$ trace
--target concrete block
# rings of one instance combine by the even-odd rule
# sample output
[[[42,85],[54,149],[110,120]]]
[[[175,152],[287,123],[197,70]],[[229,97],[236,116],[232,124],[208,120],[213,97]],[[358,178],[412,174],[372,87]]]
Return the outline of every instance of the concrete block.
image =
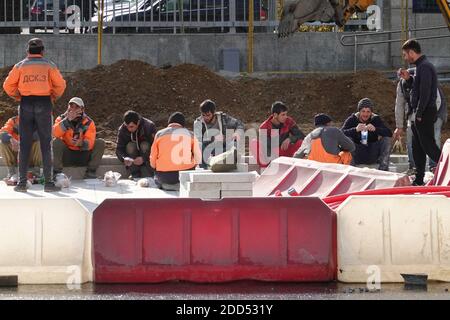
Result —
[[[249,197],[253,196],[253,192],[251,191],[222,191],[221,196],[222,194],[222,198],[227,197]]]
[[[212,199],[220,199],[220,189],[215,190],[201,191],[191,191],[187,190],[180,185],[180,197],[185,198],[191,198]]]
[[[193,182],[254,182],[258,175],[256,172],[241,172],[219,173],[214,173],[209,170],[206,170],[202,172],[193,172],[189,173],[189,179],[188,181]],[[184,176],[183,179],[188,179]],[[184,180],[182,181],[186,181],[188,180]]]
[[[252,191],[253,189],[253,183],[230,183],[226,182],[228,183],[222,183],[221,186],[221,190],[224,191]]]
[[[182,182],[183,188],[184,188],[188,191],[202,191],[217,190],[221,190],[221,183],[198,183],[186,182]]]
[[[235,171],[240,172],[249,172],[249,165],[246,163],[238,163],[237,166],[237,170]]]
[[[395,163],[393,164],[402,163],[408,163],[408,157],[407,155],[399,154],[394,154],[390,155],[390,162]]]

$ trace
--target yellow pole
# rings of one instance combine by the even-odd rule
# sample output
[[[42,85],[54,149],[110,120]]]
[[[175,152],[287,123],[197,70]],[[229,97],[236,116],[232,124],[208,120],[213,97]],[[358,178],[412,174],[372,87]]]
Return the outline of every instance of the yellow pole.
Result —
[[[254,29],[254,0],[248,0],[249,2],[249,7],[248,5],[249,10],[248,21],[248,46],[247,50],[248,56],[247,62],[248,68],[248,73],[253,73],[253,55]]]
[[[98,65],[102,64],[102,44],[103,26],[103,22],[104,4],[104,0],[101,0],[99,4],[98,15],[98,25],[97,29],[98,33]]]
[[[405,5],[405,1],[408,2],[408,0],[401,0],[401,39],[402,41],[400,47],[400,57],[402,57],[402,52],[401,45],[405,42],[408,37],[406,27]],[[406,61],[403,61],[403,67],[407,67]]]

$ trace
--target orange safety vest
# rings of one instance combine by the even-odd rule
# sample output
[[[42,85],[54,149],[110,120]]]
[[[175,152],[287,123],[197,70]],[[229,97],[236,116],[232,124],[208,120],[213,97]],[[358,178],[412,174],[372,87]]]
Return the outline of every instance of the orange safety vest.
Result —
[[[30,54],[26,59],[16,64],[10,72],[3,85],[4,91],[11,97],[19,101],[20,101],[22,96],[50,96],[53,101],[62,96],[66,87],[66,83],[55,64],[42,56],[43,55]]]
[[[17,116],[13,116],[15,117],[10,118],[0,130],[0,132],[4,132],[8,133],[11,137],[18,141],[19,141],[19,117]]]
[[[351,153],[346,151],[341,151],[338,155],[334,155],[327,152],[323,146],[322,142],[320,137],[312,140],[311,145],[311,149],[307,160],[312,160],[324,163],[333,163],[349,165],[351,163],[352,157]]]
[[[53,127],[53,137],[63,140],[67,147],[72,150],[77,151],[91,151],[94,147],[96,136],[96,127],[93,121],[88,116],[83,116],[82,123],[75,134],[74,129],[72,126],[67,127],[65,125],[65,116],[63,115],[57,118]],[[83,141],[83,145],[80,147],[73,144],[80,139]]]
[[[180,171],[191,169],[201,162],[201,151],[197,139],[186,129],[170,123],[168,127],[157,132],[151,149],[150,160],[151,167],[161,172]]]

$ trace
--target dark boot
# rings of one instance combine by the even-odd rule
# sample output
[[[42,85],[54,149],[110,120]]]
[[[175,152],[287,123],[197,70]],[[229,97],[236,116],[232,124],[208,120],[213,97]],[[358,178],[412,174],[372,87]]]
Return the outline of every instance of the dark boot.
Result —
[[[61,191],[61,187],[56,186],[54,182],[53,181],[51,182],[46,182],[44,186],[44,192],[56,192]]]
[[[27,192],[27,185],[22,183],[17,184],[14,188],[14,191],[19,192]]]

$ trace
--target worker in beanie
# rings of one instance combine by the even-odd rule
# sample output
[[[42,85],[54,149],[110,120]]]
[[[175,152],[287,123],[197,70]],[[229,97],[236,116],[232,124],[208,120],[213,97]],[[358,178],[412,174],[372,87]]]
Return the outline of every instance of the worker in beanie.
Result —
[[[19,160],[19,183],[13,190],[20,192],[27,192],[27,174],[30,154],[33,141],[33,134],[36,129],[38,133],[42,156],[44,176],[45,181],[44,188],[46,192],[58,191],[61,189],[55,186],[52,177],[52,155],[51,151],[52,129],[52,105],[64,92],[66,83],[56,65],[52,62],[43,57],[44,53],[44,46],[42,40],[38,38],[34,38],[28,41],[27,51],[28,55],[25,59],[15,65],[10,72],[3,85],[4,91],[11,97],[20,102],[19,115],[21,124],[19,128],[20,141]]]
[[[335,127],[331,126],[332,120],[327,114],[322,113],[315,115],[314,120],[315,129],[307,135],[298,151],[294,155],[295,158],[307,158],[305,159],[326,163],[350,164],[352,158],[351,153],[355,150],[355,146],[352,140],[346,136],[344,134],[341,130]]]
[[[183,114],[179,112],[175,112],[168,118],[168,126],[164,129],[160,130],[156,133],[154,142],[151,149],[150,160],[151,167],[155,170],[155,181],[160,188],[171,190],[175,190],[179,181],[179,171],[195,169],[196,165],[201,163],[201,151],[197,140],[191,132],[185,128],[185,118]]]
[[[390,156],[392,131],[385,125],[380,116],[373,112],[374,105],[371,99],[367,98],[363,98],[358,103],[357,112],[349,116],[344,123],[342,130],[354,143],[356,148],[352,154],[352,165],[367,165],[378,164],[378,170],[389,171],[389,160]],[[361,133],[367,133],[367,140]]]

